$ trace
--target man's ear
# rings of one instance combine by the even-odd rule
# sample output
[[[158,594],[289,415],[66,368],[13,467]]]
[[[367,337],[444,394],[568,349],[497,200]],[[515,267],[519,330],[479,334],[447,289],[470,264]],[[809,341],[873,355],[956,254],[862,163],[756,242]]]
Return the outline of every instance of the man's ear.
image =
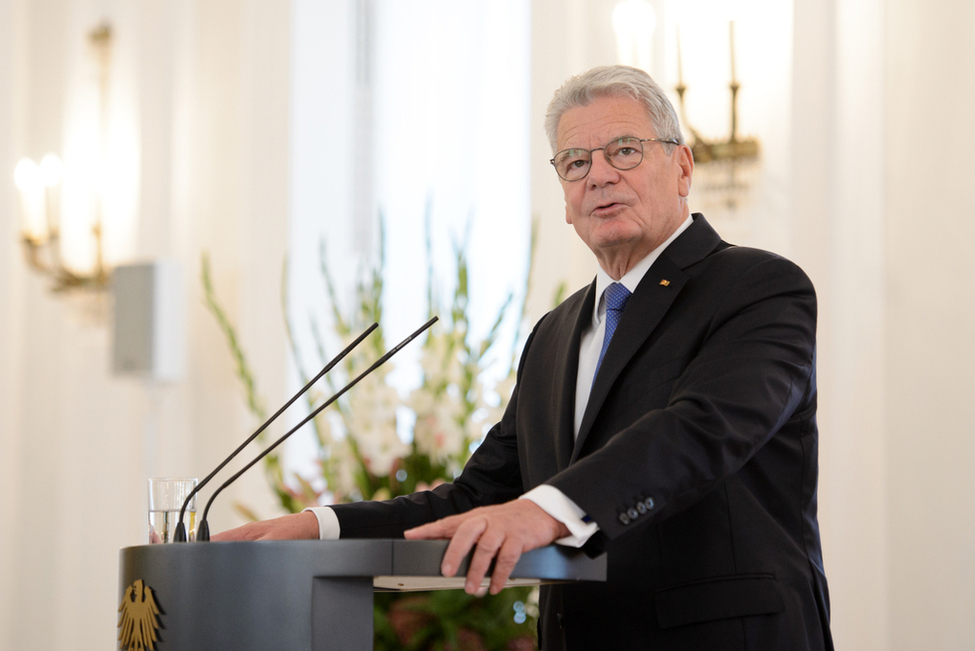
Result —
[[[680,168],[680,175],[678,179],[678,189],[680,196],[685,198],[689,196],[694,165],[693,155],[689,146],[685,145],[680,145],[675,153],[677,156],[677,163]]]

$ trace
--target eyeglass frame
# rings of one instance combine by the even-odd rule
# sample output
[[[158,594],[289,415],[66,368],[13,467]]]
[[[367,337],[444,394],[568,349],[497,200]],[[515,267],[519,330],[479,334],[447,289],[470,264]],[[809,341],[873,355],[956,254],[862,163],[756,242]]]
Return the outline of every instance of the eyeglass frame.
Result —
[[[582,180],[586,178],[592,169],[592,164],[593,152],[602,150],[607,161],[610,166],[620,171],[626,171],[637,168],[643,161],[645,154],[643,147],[643,142],[658,142],[678,146],[681,144],[678,140],[671,138],[649,138],[643,139],[625,135],[614,138],[603,147],[595,148],[588,150],[589,158],[589,168],[583,176],[575,179],[566,179],[559,171],[556,160],[561,153],[572,150],[588,151],[582,148],[576,147],[567,148],[559,151],[554,156],[549,162],[553,165],[559,178],[567,182],[574,182]],[[641,146],[641,153],[640,160],[631,167],[622,168],[615,166],[606,153],[606,148],[615,141],[630,138],[638,141]]]

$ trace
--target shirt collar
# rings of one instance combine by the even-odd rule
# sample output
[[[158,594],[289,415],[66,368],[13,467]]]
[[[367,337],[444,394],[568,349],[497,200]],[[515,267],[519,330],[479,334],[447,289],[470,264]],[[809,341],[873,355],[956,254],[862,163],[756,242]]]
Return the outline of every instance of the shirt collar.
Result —
[[[652,251],[624,275],[619,281],[615,281],[603,270],[601,266],[597,268],[596,285],[596,293],[597,299],[595,303],[593,317],[593,328],[599,325],[605,312],[604,292],[609,285],[615,282],[620,282],[632,293],[634,292],[648,270],[666,248],[693,223],[693,217],[689,215],[685,220],[666,241]]]

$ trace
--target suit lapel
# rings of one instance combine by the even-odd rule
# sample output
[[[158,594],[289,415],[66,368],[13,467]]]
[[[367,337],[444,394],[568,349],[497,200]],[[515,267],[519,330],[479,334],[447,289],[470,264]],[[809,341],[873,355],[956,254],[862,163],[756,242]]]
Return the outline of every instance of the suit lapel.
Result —
[[[669,246],[652,265],[627,303],[593,386],[580,428],[573,447],[570,462],[576,461],[599,412],[602,408],[611,389],[621,372],[654,331],[688,281],[688,276],[681,270],[702,259],[720,243],[720,238],[701,215],[695,214],[695,223]],[[575,344],[578,349],[578,337]]]
[[[583,330],[590,325],[594,308],[596,284],[594,280],[577,306],[573,307],[566,316],[567,321],[571,326],[571,334],[567,339],[568,346],[557,358],[561,364],[561,368],[555,368],[552,378],[561,378],[560,396],[557,420],[555,445],[558,470],[561,471],[569,465],[575,439],[574,425],[575,417],[576,380],[578,374],[580,342]]]

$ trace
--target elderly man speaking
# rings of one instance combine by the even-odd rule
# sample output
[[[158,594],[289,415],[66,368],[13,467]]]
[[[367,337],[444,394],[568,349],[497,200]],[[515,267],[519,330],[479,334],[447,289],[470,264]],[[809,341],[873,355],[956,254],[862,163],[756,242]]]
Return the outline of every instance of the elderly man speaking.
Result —
[[[817,521],[816,300],[812,283],[798,267],[775,254],[725,243],[701,214],[691,214],[688,205],[694,162],[670,102],[649,75],[632,67],[598,67],[567,81],[556,93],[546,115],[546,128],[554,154],[551,162],[564,191],[567,221],[595,255],[599,267],[595,279],[545,316],[535,325],[521,356],[516,387],[506,411],[453,483],[390,501],[336,505],[241,527],[214,539],[399,537],[450,540],[442,565],[444,575],[453,576],[463,558],[473,551],[465,588],[476,593],[493,561],[490,591],[500,590],[522,552],[555,542],[608,554],[608,581],[542,587],[538,643],[542,649],[802,651],[831,649],[828,594]]]

